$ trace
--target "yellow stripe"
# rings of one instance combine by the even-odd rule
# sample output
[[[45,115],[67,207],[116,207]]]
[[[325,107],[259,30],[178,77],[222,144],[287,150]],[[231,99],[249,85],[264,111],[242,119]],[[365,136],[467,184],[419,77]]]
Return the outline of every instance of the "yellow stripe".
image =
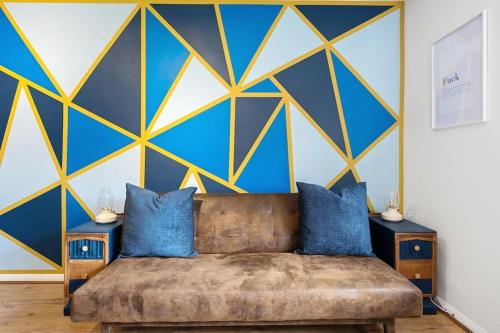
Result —
[[[146,125],[146,10],[144,5],[141,5],[141,98],[140,102],[141,112],[141,137],[144,137],[145,133]]]
[[[93,212],[87,205],[74,189],[72,187],[69,183],[66,183],[66,187],[67,189],[85,212],[93,219],[95,219],[95,216]]]
[[[66,209],[66,184],[61,184],[61,223],[62,221],[61,230],[61,258],[62,268],[64,271],[65,265],[65,240],[67,224],[66,216],[67,218]]]
[[[290,103],[287,99],[285,102],[286,121],[287,135],[288,158],[289,169],[290,187],[290,192],[295,192],[295,182],[294,169],[293,150],[292,133],[291,124]]]
[[[3,138],[2,144],[0,148],[0,167],[2,164],[3,157],[4,155],[6,150],[7,144],[10,134],[18,102],[22,87],[21,83],[19,83],[16,89],[16,91],[13,99],[12,104],[6,126],[5,132]]]
[[[40,57],[33,47],[30,42],[24,34],[8,10],[2,2],[0,2],[0,7],[4,12],[6,16],[26,46],[30,51],[44,72],[61,96],[65,96],[63,89],[61,87]]]
[[[69,96],[69,100],[73,100],[81,89],[87,80],[95,70],[97,66],[102,60],[106,55],[109,50],[113,45],[140,9],[140,5],[136,5],[132,11],[126,19],[120,26],[103,49],[101,51],[87,71]]]
[[[240,165],[238,169],[234,175],[229,181],[234,184],[237,180],[250,160],[268,131],[272,124],[275,118],[276,118],[284,104],[283,99],[277,106],[264,126],[262,130],[259,134],[249,151]]]
[[[178,85],[187,69],[193,57],[191,54],[186,59],[175,79],[172,83],[168,91],[160,104],[153,117],[149,125],[146,130],[146,135],[150,135],[153,128],[163,110],[163,109]]]
[[[404,86],[405,78],[404,35],[404,12],[405,8],[404,3],[402,3],[400,13],[400,90],[399,129],[399,193],[400,197],[399,204],[399,211],[404,214]]]
[[[28,79],[0,65],[0,72],[2,72],[16,79],[21,82],[26,84],[43,93],[54,99],[59,100],[57,101],[63,102],[64,98],[47,89]]]
[[[231,96],[231,100],[230,121],[230,127],[229,158],[229,170],[228,174],[229,180],[232,176],[233,178],[234,170],[234,154],[235,136],[236,108],[236,98],[235,96]]]

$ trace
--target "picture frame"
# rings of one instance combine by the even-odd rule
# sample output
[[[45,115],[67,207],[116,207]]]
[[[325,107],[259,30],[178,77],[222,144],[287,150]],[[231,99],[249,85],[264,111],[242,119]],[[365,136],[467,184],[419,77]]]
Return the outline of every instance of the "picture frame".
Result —
[[[487,117],[487,13],[485,10],[461,26],[441,38],[432,45],[432,129],[436,130],[441,129],[486,122]]]

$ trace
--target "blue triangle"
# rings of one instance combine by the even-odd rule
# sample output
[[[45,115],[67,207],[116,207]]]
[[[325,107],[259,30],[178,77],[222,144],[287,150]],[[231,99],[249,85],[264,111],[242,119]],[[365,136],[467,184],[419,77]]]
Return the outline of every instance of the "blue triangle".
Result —
[[[187,161],[223,179],[227,180],[229,171],[229,150],[230,128],[230,100],[226,100],[201,113],[162,133],[150,140],[154,144]]]
[[[333,62],[339,89],[341,101],[352,153],[354,159],[358,156],[373,142],[391,126],[397,121],[394,118],[362,84],[338,58],[332,53]]]
[[[290,177],[289,172],[288,149],[286,122],[286,115],[283,107],[275,119],[240,176],[235,184],[248,192],[259,193],[286,193],[290,191]]]
[[[7,75],[0,71],[0,148],[2,145],[3,139],[5,135],[5,132],[12,107],[13,102],[18,84],[17,80]]]
[[[240,80],[248,65],[275,19],[282,7],[278,5],[251,5],[229,4],[227,5],[221,5],[220,9],[231,60],[236,82]]]
[[[68,157],[67,164],[68,174],[72,173],[102,158],[131,143],[132,139],[97,121],[69,107],[68,118]]]
[[[279,93],[281,92],[273,83],[270,79],[266,79],[250,87],[243,92],[264,92],[275,93],[275,92]]]
[[[0,9],[0,45],[2,46],[2,50],[0,53],[0,66],[3,66],[15,72],[31,81],[57,94],[60,94],[58,92],[39,64],[9,21],[3,12]]]
[[[69,230],[77,226],[87,222],[91,221],[92,219],[73,196],[69,191],[66,191],[66,230]]]
[[[62,235],[61,230],[61,191],[59,186],[53,189],[0,216],[0,229],[36,251],[60,266],[61,264],[61,239]]]
[[[63,113],[64,111],[62,103],[42,93],[35,89],[30,87],[29,89],[43,124],[60,165],[62,165],[63,135]]]
[[[147,9],[146,20],[146,126],[148,126],[158,109],[162,101],[178,74],[189,54],[185,47],[151,14]]]

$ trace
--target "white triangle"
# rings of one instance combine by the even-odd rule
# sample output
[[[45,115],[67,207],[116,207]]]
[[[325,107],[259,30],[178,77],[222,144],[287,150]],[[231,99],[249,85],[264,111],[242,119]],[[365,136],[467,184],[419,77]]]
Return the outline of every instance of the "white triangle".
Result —
[[[204,106],[213,101],[227,94],[228,90],[217,80],[197,58],[192,57],[189,64],[175,89],[169,99],[166,103],[152,129],[153,132]]]
[[[14,243],[8,239],[4,236],[0,234],[0,270],[54,270],[54,267],[53,267],[35,256],[20,246]]]
[[[7,8],[40,57],[67,95],[71,93],[103,49],[134,8],[135,4],[46,3],[5,3]]]
[[[341,54],[380,96],[391,108],[395,113],[399,113],[400,98],[400,10],[399,9],[379,20],[335,43],[334,48],[338,50]]]
[[[98,200],[99,193],[104,189],[108,189],[112,194],[114,199],[113,208],[118,213],[123,212],[126,195],[126,182],[135,185],[140,185],[140,160],[141,156],[139,144],[138,145],[90,169],[74,178],[68,182],[84,202],[92,211],[95,215],[99,213]]]
[[[294,175],[295,181],[316,184],[324,186],[329,182],[346,167],[346,162],[304,116],[300,112],[292,102],[290,105],[290,111],[293,163]]]
[[[201,189],[201,187],[196,178],[194,172],[192,172],[189,177],[183,188],[191,187],[195,187],[197,188],[196,193],[200,193]]]
[[[59,175],[56,168],[30,105],[24,87],[20,93],[7,143],[5,148],[5,152],[0,165],[0,210],[22,199],[59,180]]]
[[[271,35],[258,58],[245,79],[245,84],[250,82],[270,72],[276,68],[287,63],[319,46],[323,43],[292,9],[287,8]]]
[[[366,182],[368,195],[376,211],[381,213],[385,208],[385,193],[389,190],[399,190],[399,129],[395,129],[386,137],[374,147],[357,163],[356,168],[362,180]]]

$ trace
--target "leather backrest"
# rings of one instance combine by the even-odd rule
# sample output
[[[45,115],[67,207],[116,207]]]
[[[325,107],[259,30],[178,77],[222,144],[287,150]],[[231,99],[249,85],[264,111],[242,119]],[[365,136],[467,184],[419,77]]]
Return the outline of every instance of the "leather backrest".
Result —
[[[194,209],[196,230],[195,239],[197,250],[201,253],[252,253],[275,252],[291,252],[296,246],[298,231],[298,194],[196,194],[194,198]]]

